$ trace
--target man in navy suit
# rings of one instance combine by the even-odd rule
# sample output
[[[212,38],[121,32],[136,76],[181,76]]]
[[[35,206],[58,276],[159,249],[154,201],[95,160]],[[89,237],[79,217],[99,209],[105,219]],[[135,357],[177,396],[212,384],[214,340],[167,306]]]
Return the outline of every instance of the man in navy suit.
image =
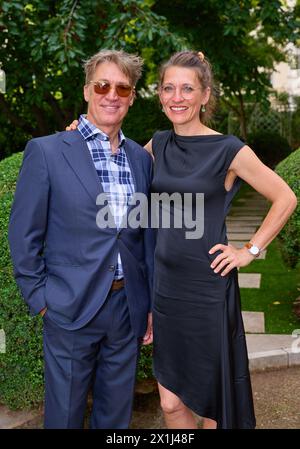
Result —
[[[86,82],[84,88],[84,97],[88,104],[87,115],[80,116],[77,130],[34,139],[27,144],[15,194],[9,229],[9,239],[16,280],[32,315],[42,314],[44,322],[45,395],[45,428],[82,428],[89,388],[93,386],[92,428],[128,428],[131,417],[136,369],[140,345],[152,342],[151,303],[152,269],[154,244],[151,230],[144,227],[123,227],[122,223],[131,210],[130,201],[135,193],[148,195],[151,181],[152,161],[148,153],[135,142],[125,137],[121,130],[121,124],[134,100],[136,83],[141,76],[142,60],[136,56],[120,51],[102,50],[85,63]],[[99,227],[98,215],[104,204],[99,196],[106,199],[114,226]]]

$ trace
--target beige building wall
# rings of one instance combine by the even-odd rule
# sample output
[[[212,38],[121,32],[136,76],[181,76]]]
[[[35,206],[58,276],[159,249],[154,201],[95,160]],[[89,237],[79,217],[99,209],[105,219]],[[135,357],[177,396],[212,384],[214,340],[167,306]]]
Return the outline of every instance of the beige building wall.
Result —
[[[280,63],[275,67],[276,71],[274,72],[271,79],[273,88],[280,92],[287,92],[291,96],[300,96],[300,50],[294,47],[291,51],[296,62],[295,67],[291,67],[288,63]]]

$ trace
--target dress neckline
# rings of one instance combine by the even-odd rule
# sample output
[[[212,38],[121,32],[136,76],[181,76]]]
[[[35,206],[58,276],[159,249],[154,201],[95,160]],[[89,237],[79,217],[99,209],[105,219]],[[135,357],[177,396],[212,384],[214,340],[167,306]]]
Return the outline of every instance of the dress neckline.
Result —
[[[216,137],[220,138],[223,137],[227,137],[230,135],[222,134],[208,134],[190,135],[182,135],[176,134],[174,130],[172,130],[172,132],[176,139],[190,140],[194,139],[209,138]]]

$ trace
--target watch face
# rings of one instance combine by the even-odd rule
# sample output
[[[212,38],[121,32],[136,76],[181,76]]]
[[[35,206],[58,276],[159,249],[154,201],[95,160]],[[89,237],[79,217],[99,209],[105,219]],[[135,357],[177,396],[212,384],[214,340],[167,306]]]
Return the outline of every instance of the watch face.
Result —
[[[258,255],[260,251],[258,247],[254,245],[250,248],[250,252],[254,255]]]

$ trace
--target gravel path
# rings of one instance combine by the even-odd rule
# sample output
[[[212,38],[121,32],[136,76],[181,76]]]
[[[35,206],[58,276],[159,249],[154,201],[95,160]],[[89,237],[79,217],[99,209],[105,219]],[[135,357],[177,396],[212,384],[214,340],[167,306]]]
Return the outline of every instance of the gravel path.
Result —
[[[285,369],[253,373],[251,375],[257,422],[257,429],[300,429],[300,366]],[[164,423],[159,403],[159,399],[157,391],[145,394],[136,394],[135,399],[133,416],[131,429],[164,429]],[[29,424],[21,428],[42,428],[42,421],[40,418]]]
[[[252,373],[251,375],[256,417],[258,429],[300,429],[300,367],[292,367],[287,369]],[[132,424],[131,428],[164,428],[163,420],[159,405],[159,399],[155,392],[150,394],[140,394],[136,395],[134,411]]]
[[[292,367],[288,369],[257,373],[252,373],[252,383],[257,422],[257,428],[272,429],[300,429],[300,367]]]

